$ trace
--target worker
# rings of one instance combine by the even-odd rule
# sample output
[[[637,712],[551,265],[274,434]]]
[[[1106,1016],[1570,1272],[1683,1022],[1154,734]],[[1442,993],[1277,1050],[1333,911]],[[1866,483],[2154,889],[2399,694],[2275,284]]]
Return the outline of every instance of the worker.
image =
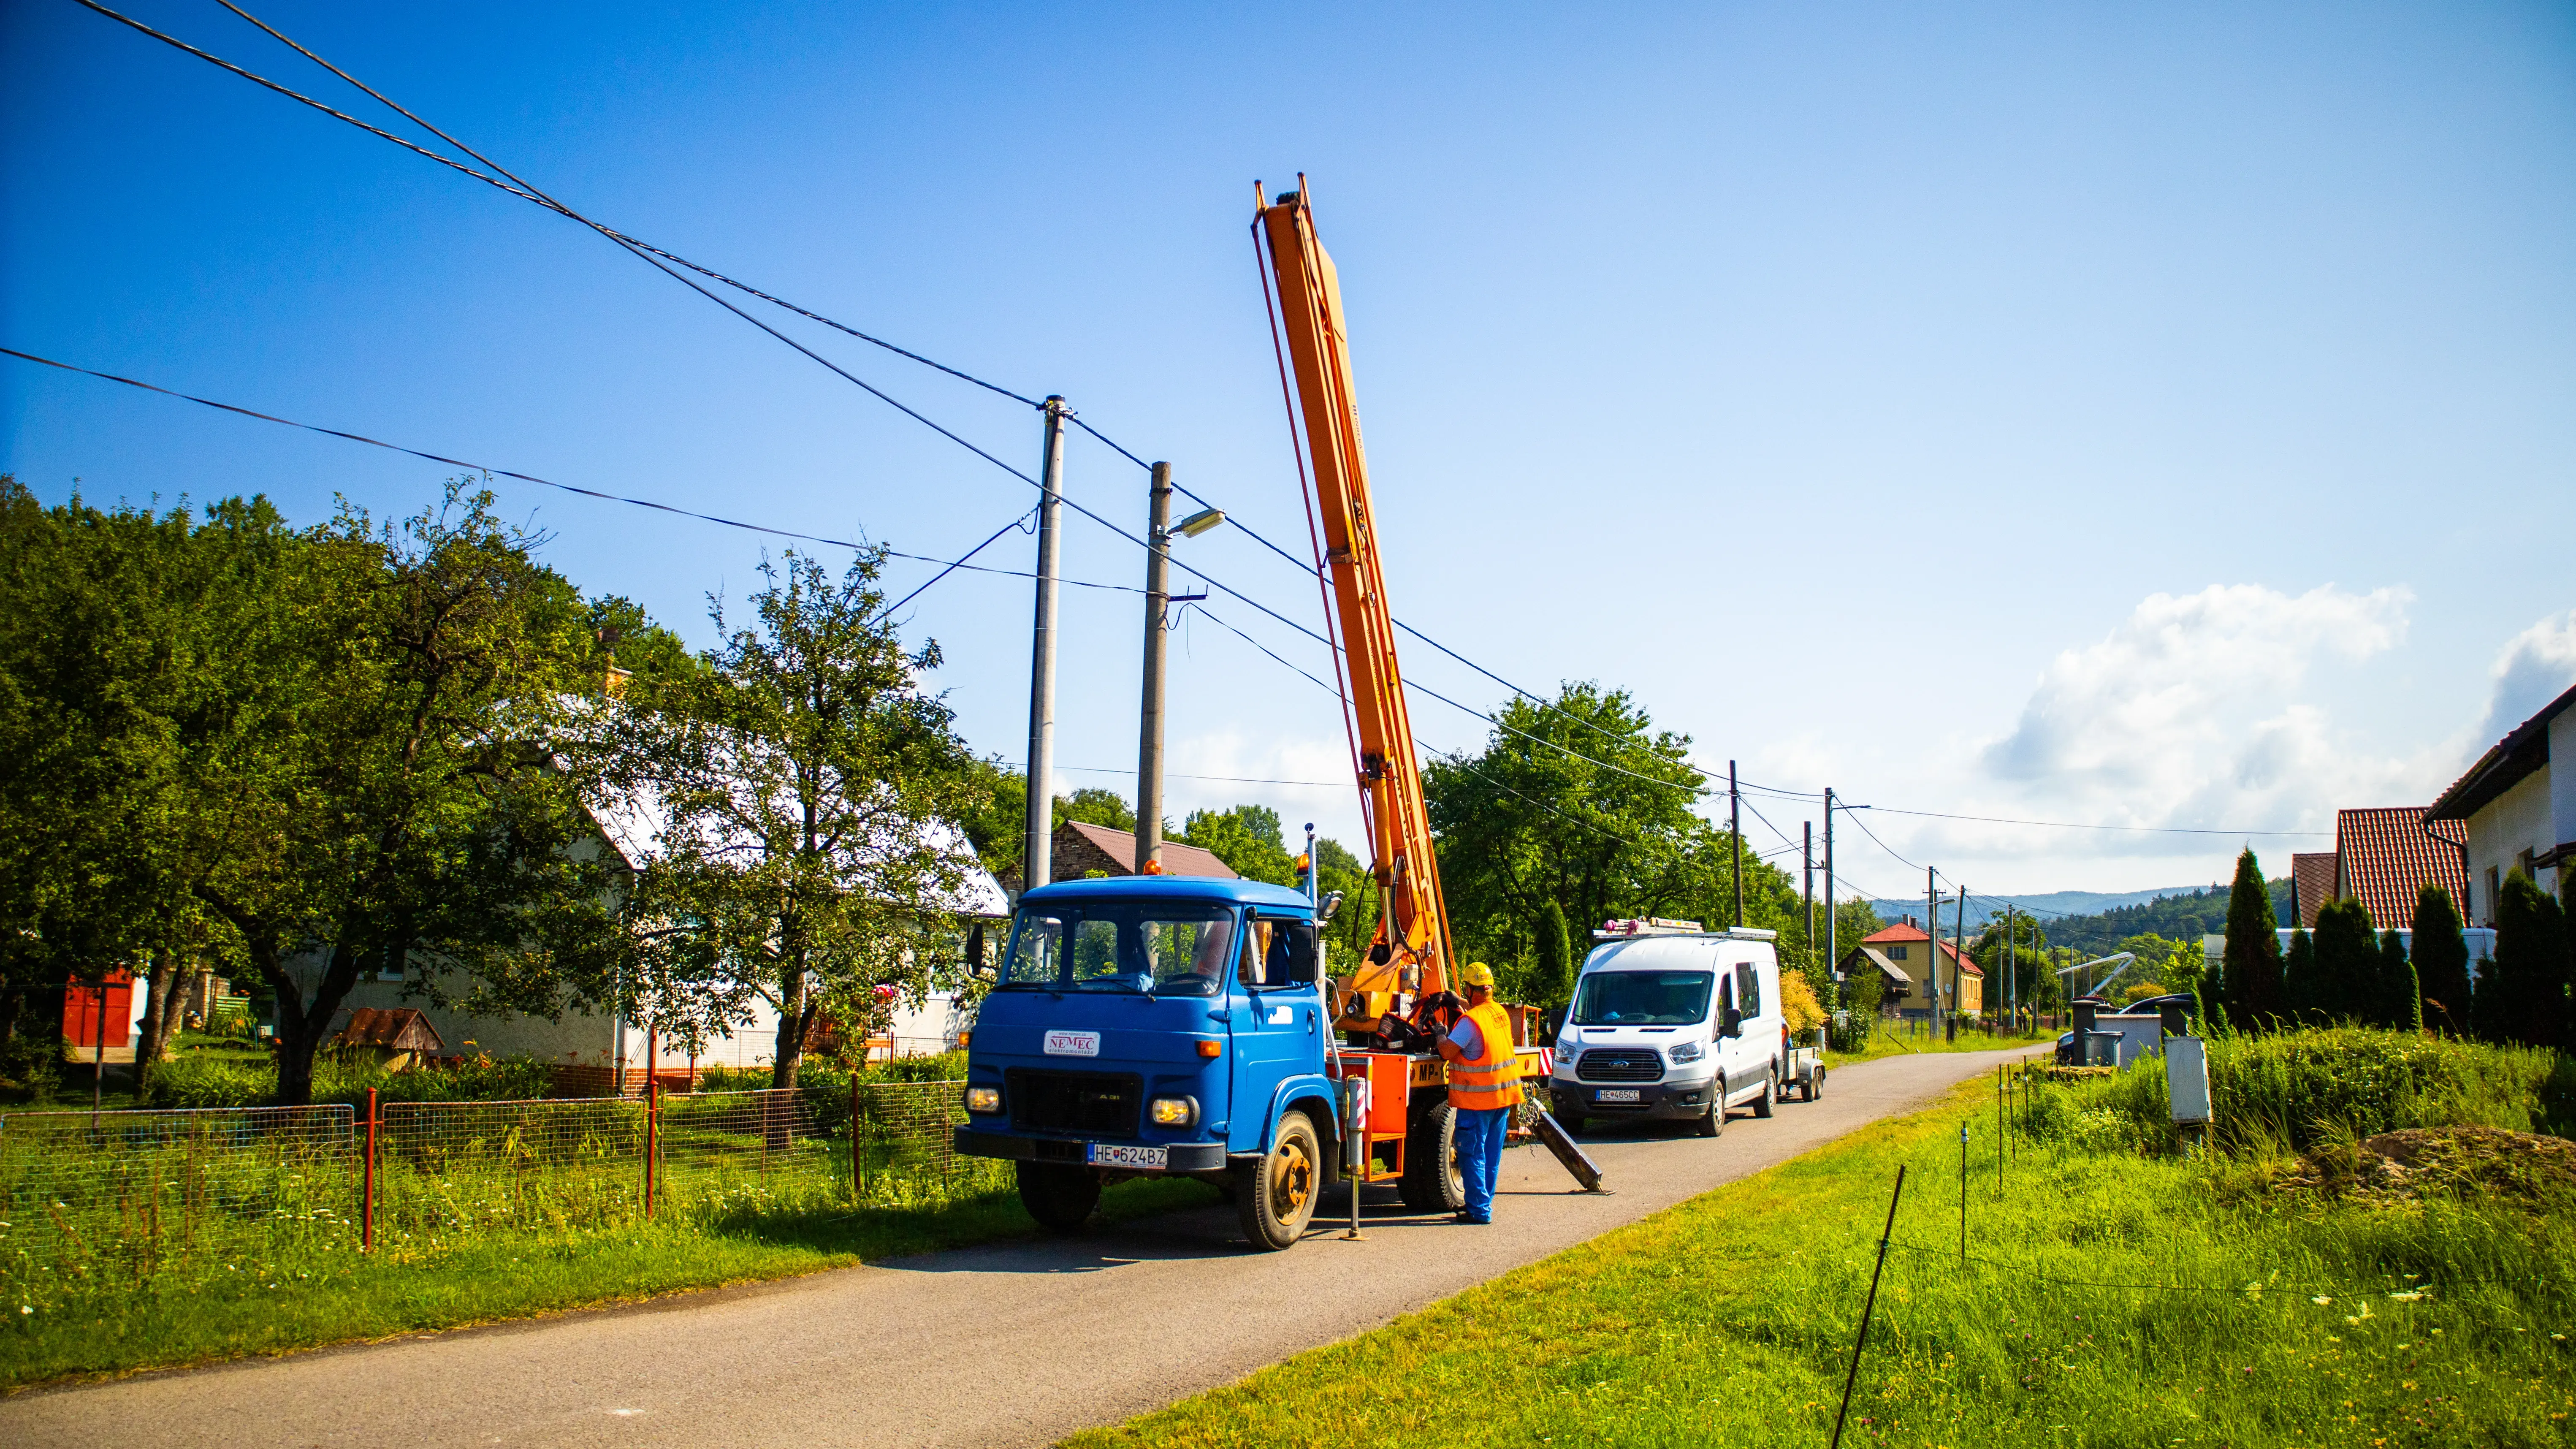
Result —
[[[1489,1224],[1511,1110],[1521,1102],[1520,1071],[1508,1015],[1492,1001],[1493,972],[1484,962],[1470,962],[1461,973],[1467,1001],[1438,1047],[1448,1064],[1449,1101],[1454,1113],[1454,1143],[1465,1187],[1465,1204],[1457,1220],[1472,1225]]]

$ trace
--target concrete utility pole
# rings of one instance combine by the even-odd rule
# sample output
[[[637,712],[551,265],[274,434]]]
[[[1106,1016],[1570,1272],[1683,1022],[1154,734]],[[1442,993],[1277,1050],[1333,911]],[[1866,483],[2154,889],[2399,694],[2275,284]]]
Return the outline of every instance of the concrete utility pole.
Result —
[[[1938,975],[1938,909],[1940,897],[1934,868],[1927,867],[1927,913],[1925,925],[1927,948],[1926,980],[1928,985],[1927,1023],[1933,1034],[1937,1035],[1941,1024],[1941,1008]]]
[[[1835,791],[1830,787],[1825,791],[1824,850],[1825,902],[1826,912],[1825,947],[1828,973],[1838,968],[1837,919],[1833,843],[1833,822],[1835,806]]]
[[[1137,827],[1133,870],[1145,875],[1160,852],[1170,554],[1171,466],[1166,462],[1153,463],[1149,483],[1149,516],[1139,769],[1136,801]]]
[[[1803,887],[1805,931],[1808,946],[1811,950],[1815,943],[1814,884],[1814,859],[1813,821],[1803,823],[1802,834]]]
[[[2011,1021],[2018,1027],[2017,946],[2015,925],[2016,907],[2007,901],[2005,948],[2006,977],[2004,1005]]]
[[[1027,753],[1028,785],[1022,881],[1024,890],[1046,885],[1051,879],[1052,794],[1051,785],[1056,669],[1056,644],[1064,424],[1068,412],[1062,396],[1046,397],[1037,554],[1029,740]]]
[[[1735,760],[1729,760],[1730,827],[1733,849],[1733,926],[1740,928],[1744,923],[1743,886],[1742,874],[1743,858],[1740,821],[1741,807]]]
[[[1968,892],[1962,884],[1958,892],[1954,922],[1952,965],[1953,988],[1952,1005],[1954,1019],[1959,1014],[1958,1004],[1963,991],[1963,978],[1964,912]]]

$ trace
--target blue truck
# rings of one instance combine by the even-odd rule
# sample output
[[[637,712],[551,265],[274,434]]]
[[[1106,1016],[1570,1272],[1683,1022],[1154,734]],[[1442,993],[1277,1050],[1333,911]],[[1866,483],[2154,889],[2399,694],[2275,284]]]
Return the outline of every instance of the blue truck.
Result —
[[[1325,1189],[1343,1187],[1346,1105],[1360,1094],[1338,1085],[1343,1078],[1373,1079],[1376,1097],[1356,1125],[1370,1151],[1357,1164],[1364,1181],[1393,1181],[1416,1210],[1456,1210],[1465,1200],[1454,1161],[1440,1061],[1427,1051],[1356,1050],[1337,1040],[1314,900],[1297,889],[1238,879],[1136,876],[1055,883],[1025,892],[968,1042],[967,1124],[955,1133],[958,1152],[1012,1160],[1024,1204],[1044,1227],[1072,1232],[1091,1214],[1104,1184],[1133,1176],[1187,1176],[1216,1183],[1234,1198],[1246,1239],[1259,1249],[1287,1248],[1304,1232]]]

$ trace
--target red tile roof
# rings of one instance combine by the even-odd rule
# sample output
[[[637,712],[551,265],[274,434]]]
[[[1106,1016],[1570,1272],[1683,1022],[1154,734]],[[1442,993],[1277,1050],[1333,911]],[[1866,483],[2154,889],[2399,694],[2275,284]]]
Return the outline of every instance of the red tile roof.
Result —
[[[1975,977],[1982,977],[1982,970],[1966,952],[1946,941],[1936,943],[1941,953],[1950,958],[1959,974]]]
[[[1159,858],[1167,875],[1227,879],[1238,879],[1238,874],[1212,852],[1203,848],[1166,839],[1162,842]],[[1081,821],[1066,821],[1060,828],[1073,832],[1115,862],[1114,874],[1131,874],[1136,850],[1135,833]],[[1096,863],[1087,868],[1109,869]],[[1059,839],[1057,849],[1061,851],[1065,844]]]
[[[2548,725],[2558,715],[2576,705],[2576,687],[2570,688],[2506,735],[2439,796],[2429,810],[2437,821],[2464,821],[2526,777],[2549,764]]]
[[[1930,939],[1923,930],[1909,923],[1900,922],[1864,938],[1862,945],[1900,944],[1924,941]]]
[[[2334,852],[2292,854],[2293,895],[2297,916],[2296,925],[2313,930],[2323,904],[2335,898],[2338,855]]]
[[[2448,820],[2426,821],[2427,806],[2339,810],[2337,828],[2340,893],[2360,899],[2377,930],[2409,929],[2421,889],[2427,883],[2445,886],[2456,902],[2466,897],[2465,824]]]

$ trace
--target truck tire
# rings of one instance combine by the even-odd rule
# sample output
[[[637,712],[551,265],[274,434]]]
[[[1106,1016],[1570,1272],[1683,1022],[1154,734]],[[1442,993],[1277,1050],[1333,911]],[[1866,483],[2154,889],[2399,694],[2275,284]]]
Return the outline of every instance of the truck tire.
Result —
[[[1813,1068],[1810,1077],[1804,1089],[1804,1101],[1812,1103],[1820,1099],[1824,1086],[1827,1073],[1826,1068],[1820,1063]]]
[[[1775,1068],[1766,1068],[1762,1092],[1753,1105],[1753,1115],[1758,1119],[1768,1119],[1774,1115],[1778,1093],[1778,1080]]]
[[[1323,1155],[1313,1126],[1301,1111],[1283,1113],[1270,1151],[1260,1159],[1236,1165],[1235,1194],[1239,1223],[1248,1241],[1257,1250],[1278,1251],[1294,1245],[1308,1228],[1322,1188]]]
[[[1710,1104],[1706,1115],[1694,1123],[1695,1134],[1704,1138],[1717,1138],[1722,1134],[1727,1114],[1726,1100],[1727,1084],[1721,1074],[1712,1083]]]
[[[1044,1229],[1064,1235],[1080,1231],[1098,1203],[1102,1188],[1096,1176],[1087,1168],[1062,1164],[1040,1163],[1022,1160],[1014,1163],[1019,1194],[1026,1210]]]
[[[1464,1209],[1466,1201],[1463,1177],[1455,1157],[1455,1111],[1444,1098],[1413,1114],[1405,1147],[1405,1169],[1398,1185],[1403,1203],[1415,1212],[1458,1212]]]

